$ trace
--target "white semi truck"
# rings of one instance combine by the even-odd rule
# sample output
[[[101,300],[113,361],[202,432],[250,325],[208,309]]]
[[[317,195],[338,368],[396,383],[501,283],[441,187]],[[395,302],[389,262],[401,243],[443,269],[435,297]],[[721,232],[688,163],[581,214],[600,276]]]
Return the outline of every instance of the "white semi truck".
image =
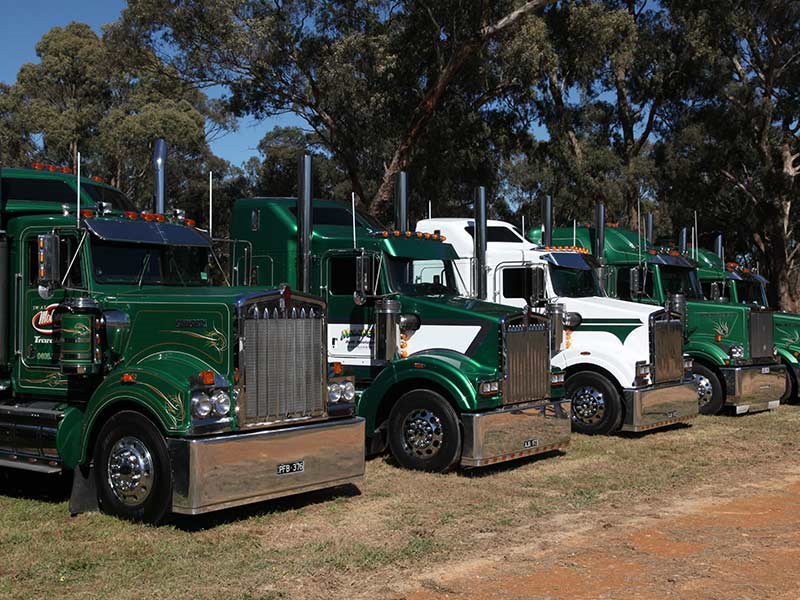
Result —
[[[562,311],[563,333],[555,333],[552,365],[566,371],[566,395],[572,398],[573,430],[588,434],[609,434],[619,431],[645,431],[688,420],[698,415],[698,398],[692,377],[692,360],[683,354],[683,323],[678,315],[661,308],[609,298],[604,292],[598,274],[601,266],[587,250],[570,247],[539,246],[527,241],[516,228],[505,222],[485,219],[485,196],[478,194],[475,218],[432,218],[417,222],[417,231],[442,234],[454,247],[459,258],[456,262],[466,292],[493,302],[521,307],[529,306],[536,312]],[[544,240],[552,230],[549,207],[545,207]]]

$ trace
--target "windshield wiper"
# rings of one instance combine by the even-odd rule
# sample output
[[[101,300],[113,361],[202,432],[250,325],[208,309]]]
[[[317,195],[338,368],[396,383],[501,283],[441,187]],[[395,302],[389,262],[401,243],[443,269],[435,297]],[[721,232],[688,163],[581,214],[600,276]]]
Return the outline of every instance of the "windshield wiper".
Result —
[[[141,288],[144,275],[149,265],[150,259],[150,250],[145,255],[142,260],[142,264],[137,279],[137,284],[138,288]]]

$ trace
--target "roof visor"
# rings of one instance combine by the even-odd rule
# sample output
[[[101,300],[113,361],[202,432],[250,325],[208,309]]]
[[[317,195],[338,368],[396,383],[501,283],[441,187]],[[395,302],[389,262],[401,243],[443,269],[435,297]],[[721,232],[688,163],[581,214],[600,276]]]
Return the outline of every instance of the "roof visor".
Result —
[[[655,264],[693,269],[694,269],[696,265],[682,255],[675,256],[668,254],[658,253],[660,254],[649,254],[648,259],[651,264]]]
[[[588,271],[599,266],[599,264],[591,255],[568,252],[551,252],[542,256],[542,260],[555,266],[560,267]]]
[[[85,219],[84,222],[89,231],[100,239],[107,241],[148,245],[160,245],[206,247],[211,247],[211,241],[206,234],[191,227],[169,223],[161,223],[153,221],[123,221],[112,219]]]

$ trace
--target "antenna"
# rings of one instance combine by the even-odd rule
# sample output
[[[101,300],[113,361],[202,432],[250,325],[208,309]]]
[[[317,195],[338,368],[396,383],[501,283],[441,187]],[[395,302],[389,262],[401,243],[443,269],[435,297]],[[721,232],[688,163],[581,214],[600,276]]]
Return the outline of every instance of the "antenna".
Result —
[[[699,234],[698,223],[697,212],[695,209],[694,214],[694,222],[695,220],[694,231],[695,239],[693,244],[694,254],[694,259],[697,260],[698,256],[697,252],[697,248],[699,239]]]
[[[356,220],[355,197],[355,193],[351,191],[351,199],[352,221],[352,231],[353,243],[353,247],[355,250],[357,246],[356,237]]]
[[[524,238],[525,236],[525,216],[523,213],[522,218],[522,232]]]
[[[209,204],[208,227],[208,231],[209,237],[213,239],[213,178],[213,172],[209,170],[209,178],[208,182],[209,194]]]
[[[643,240],[642,239],[642,228],[641,224],[642,220],[641,209],[641,195],[637,199],[637,220],[638,260],[638,264],[641,265],[642,261],[642,257],[641,253]]]
[[[81,153],[77,151],[77,166],[76,170],[77,186],[77,196],[76,201],[77,205],[76,210],[76,216],[77,226],[80,227],[81,186]]]
[[[576,223],[576,219],[573,219],[573,246],[574,248],[577,244],[577,240],[576,239],[577,233],[576,229],[577,225]]]

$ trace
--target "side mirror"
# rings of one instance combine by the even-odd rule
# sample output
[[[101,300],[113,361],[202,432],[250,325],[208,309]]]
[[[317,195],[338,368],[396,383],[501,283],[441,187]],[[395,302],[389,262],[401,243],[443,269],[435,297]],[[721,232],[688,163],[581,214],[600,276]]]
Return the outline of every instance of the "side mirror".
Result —
[[[711,299],[714,301],[720,301],[721,297],[721,293],[720,284],[717,282],[713,282],[710,287]]]
[[[372,268],[373,264],[372,257],[366,254],[361,254],[356,257],[356,279],[355,290],[353,296],[355,304],[360,306],[366,303],[367,297],[373,294],[374,284],[374,278]]]
[[[539,268],[533,268],[530,272],[531,279],[530,296],[530,303],[532,306],[537,304],[546,299],[546,292],[544,274],[544,270]]]
[[[642,267],[632,267],[630,270],[630,293],[632,298],[638,297],[643,293],[644,285],[644,275]]]
[[[60,287],[61,281],[61,277],[60,268],[61,264],[60,257],[60,239],[58,235],[54,234],[46,234],[37,236],[38,259],[37,272],[37,279],[39,295],[46,300],[51,297],[54,289]]]

